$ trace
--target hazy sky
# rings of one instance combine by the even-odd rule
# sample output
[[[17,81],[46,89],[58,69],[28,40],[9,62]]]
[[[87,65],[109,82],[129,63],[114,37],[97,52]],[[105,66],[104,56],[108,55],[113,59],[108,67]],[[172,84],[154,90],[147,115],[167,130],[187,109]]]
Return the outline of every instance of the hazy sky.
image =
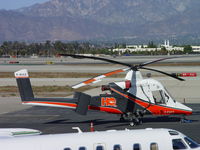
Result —
[[[50,0],[0,0],[0,9],[5,9],[9,10],[11,9],[15,9],[28,6],[38,3],[42,3]]]

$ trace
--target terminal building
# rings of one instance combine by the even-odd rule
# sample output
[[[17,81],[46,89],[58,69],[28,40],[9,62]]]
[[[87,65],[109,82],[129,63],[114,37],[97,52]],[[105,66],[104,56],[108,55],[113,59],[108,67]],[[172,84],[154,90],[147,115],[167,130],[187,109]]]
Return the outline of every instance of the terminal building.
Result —
[[[148,48],[148,45],[127,45],[126,48],[117,48],[113,49],[113,52],[119,52],[119,54],[121,54],[127,52],[137,52],[150,51],[148,52],[153,51],[160,51],[164,46],[165,48],[168,52],[175,51],[183,51],[184,49],[184,47],[178,46],[174,46],[170,45],[170,44],[169,40],[165,40],[164,43],[165,44],[162,44],[156,48]],[[200,46],[191,46],[194,53],[195,52],[200,52]]]

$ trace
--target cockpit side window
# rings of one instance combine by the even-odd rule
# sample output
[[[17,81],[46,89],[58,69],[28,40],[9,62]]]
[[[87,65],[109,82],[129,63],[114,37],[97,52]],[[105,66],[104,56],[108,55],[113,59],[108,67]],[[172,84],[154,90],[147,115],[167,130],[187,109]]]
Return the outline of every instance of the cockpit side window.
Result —
[[[174,150],[178,150],[187,149],[187,147],[182,140],[183,139],[173,139],[172,142],[173,148]]]
[[[152,91],[153,96],[155,103],[160,104],[165,104],[165,100],[163,96],[163,91],[162,90],[158,90],[156,91]]]

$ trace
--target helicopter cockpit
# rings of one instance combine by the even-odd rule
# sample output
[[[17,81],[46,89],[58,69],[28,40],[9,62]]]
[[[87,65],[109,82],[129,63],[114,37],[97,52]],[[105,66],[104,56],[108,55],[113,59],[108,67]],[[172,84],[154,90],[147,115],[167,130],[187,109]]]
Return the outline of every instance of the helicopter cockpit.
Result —
[[[165,98],[164,97],[163,91],[162,90],[158,90],[156,91],[152,91],[153,98],[156,104],[165,104],[166,102]]]
[[[159,82],[153,79],[148,79],[146,80],[148,87],[148,89],[152,95],[152,102],[156,104],[166,104],[170,102],[176,103],[175,102],[177,101],[173,100],[173,98],[172,97],[164,86]]]

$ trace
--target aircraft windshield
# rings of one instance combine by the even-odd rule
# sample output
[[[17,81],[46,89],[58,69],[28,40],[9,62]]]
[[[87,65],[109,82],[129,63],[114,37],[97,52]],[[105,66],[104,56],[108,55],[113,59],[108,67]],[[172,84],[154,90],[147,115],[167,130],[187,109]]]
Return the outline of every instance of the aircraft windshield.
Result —
[[[198,148],[199,146],[199,144],[195,142],[195,141],[188,137],[185,137],[184,139],[186,142],[190,147],[191,148]]]
[[[167,93],[168,94],[164,93],[167,95],[172,98],[175,103],[175,101],[173,97],[168,90],[164,87],[164,88]]]
[[[158,90],[156,91],[152,91],[153,96],[155,103],[161,104],[165,104],[165,100],[163,96],[163,91],[162,90]]]
[[[178,150],[187,149],[187,148],[183,141],[181,140],[183,139],[173,139],[172,142],[173,148],[174,150]]]

